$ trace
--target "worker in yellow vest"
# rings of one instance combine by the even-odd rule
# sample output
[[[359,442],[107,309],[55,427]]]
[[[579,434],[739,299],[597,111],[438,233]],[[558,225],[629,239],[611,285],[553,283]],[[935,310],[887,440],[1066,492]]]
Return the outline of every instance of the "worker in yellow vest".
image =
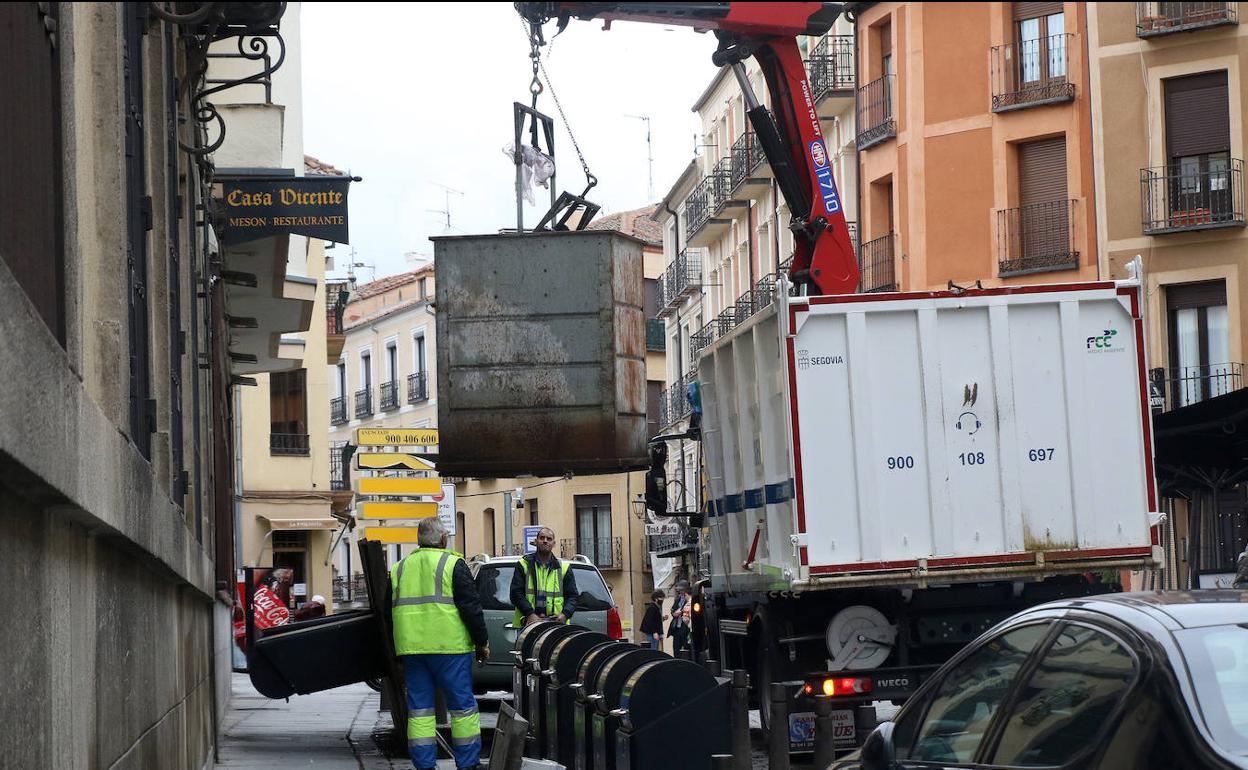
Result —
[[[447,549],[448,532],[436,516],[420,520],[417,533],[419,548],[392,566],[390,574],[394,644],[405,671],[408,712],[408,743],[412,761],[417,770],[436,769],[435,687],[443,693],[451,720],[451,735],[456,767],[465,770],[480,767],[480,718],[472,687],[472,657],[482,664],[489,658],[488,633],[477,589],[463,557]]]
[[[567,622],[576,610],[577,589],[573,571],[552,553],[556,535],[550,527],[543,527],[535,538],[536,552],[522,557],[513,573],[510,589],[510,598],[516,611],[512,627],[521,628],[539,620],[552,620],[562,623]]]

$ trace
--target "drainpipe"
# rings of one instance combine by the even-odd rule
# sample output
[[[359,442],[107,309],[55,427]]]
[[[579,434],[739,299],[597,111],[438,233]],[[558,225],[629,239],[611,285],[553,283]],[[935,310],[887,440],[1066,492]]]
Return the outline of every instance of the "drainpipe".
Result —
[[[676,341],[676,352],[678,367],[677,371],[681,375],[677,379],[683,378],[684,374],[683,346],[680,331],[680,313],[678,307],[676,315],[676,326],[677,330]],[[679,257],[680,229],[680,222],[678,213],[672,209],[668,200],[664,198],[663,205],[664,210],[672,216],[674,223],[674,244]],[[686,475],[684,464],[684,439],[679,440],[678,466],[682,483]]]
[[[859,128],[857,121],[857,87],[860,69],[860,52],[859,29],[857,22],[857,9],[847,13],[846,17],[853,26],[852,34],[854,46],[855,102],[854,123],[855,135],[853,139],[855,145],[854,164],[857,238],[859,250],[864,239],[863,202],[861,179],[861,163],[856,144],[856,134]],[[858,259],[861,271],[861,257],[856,253]]]

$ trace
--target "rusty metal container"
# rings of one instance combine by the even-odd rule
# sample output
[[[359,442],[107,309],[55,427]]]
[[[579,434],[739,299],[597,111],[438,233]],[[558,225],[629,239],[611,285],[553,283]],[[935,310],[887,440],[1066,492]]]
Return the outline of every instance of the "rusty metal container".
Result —
[[[435,238],[438,412],[440,437],[438,469],[443,476],[510,477],[520,474],[549,475],[612,472],[646,468],[646,394],[642,241],[616,232],[585,231]]]

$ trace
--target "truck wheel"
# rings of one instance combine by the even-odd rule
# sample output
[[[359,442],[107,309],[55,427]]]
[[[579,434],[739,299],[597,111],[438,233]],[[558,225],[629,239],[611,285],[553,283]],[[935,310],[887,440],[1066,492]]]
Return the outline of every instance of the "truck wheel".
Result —
[[[782,681],[779,664],[773,644],[774,636],[772,625],[760,610],[754,618],[759,632],[755,635],[754,658],[752,665],[752,681],[759,709],[764,741],[768,740],[771,727],[770,702],[769,694],[771,682]]]

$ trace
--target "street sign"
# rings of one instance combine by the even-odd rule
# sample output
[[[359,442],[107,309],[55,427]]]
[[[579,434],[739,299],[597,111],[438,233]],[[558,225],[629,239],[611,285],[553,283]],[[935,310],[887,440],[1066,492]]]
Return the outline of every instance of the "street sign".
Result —
[[[356,433],[356,446],[433,446],[438,444],[439,438],[437,429],[431,428],[409,429],[365,428],[357,428]]]
[[[414,544],[418,543],[417,532],[417,527],[365,527],[364,532],[364,539],[391,544]]]
[[[355,453],[356,466],[357,470],[402,470],[431,471],[435,469],[434,463],[412,454],[384,453]]]
[[[646,523],[646,536],[676,535],[680,534],[680,525],[676,523],[664,523],[660,524],[654,523]]]
[[[438,503],[434,502],[364,502],[359,505],[359,518],[370,520],[401,520],[420,519],[438,515]]]
[[[359,493],[363,495],[421,495],[434,496],[442,494],[442,482],[437,478],[403,477],[405,478],[359,478]]]
[[[450,536],[456,535],[456,508],[455,485],[448,483],[441,483],[441,494],[434,496],[437,506],[437,515]]]
[[[542,526],[525,526],[523,529],[523,554],[536,553],[535,539],[537,535],[544,527]]]

